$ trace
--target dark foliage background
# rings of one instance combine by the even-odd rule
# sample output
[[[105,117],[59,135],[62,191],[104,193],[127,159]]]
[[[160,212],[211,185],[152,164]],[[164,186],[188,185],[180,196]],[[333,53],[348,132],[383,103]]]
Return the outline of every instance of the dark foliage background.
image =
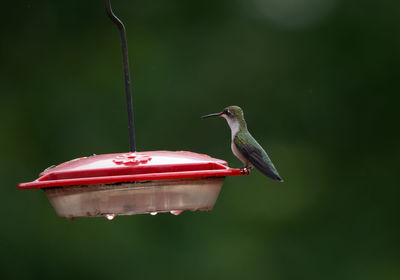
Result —
[[[105,15],[103,1],[25,1],[3,1],[0,22],[0,114],[1,228],[0,232],[1,274],[7,279],[147,279],[151,278],[170,279],[400,279],[399,183],[397,178],[399,151],[398,129],[400,40],[399,1],[289,0],[209,0],[201,1],[163,0],[113,1],[114,11],[126,24],[133,79],[134,105],[138,150],[188,150],[207,154],[227,160],[234,168],[242,165],[230,152],[230,131],[223,120],[200,121],[199,116],[236,104],[243,108],[251,133],[265,146],[285,180],[283,184],[275,183],[255,171],[250,176],[227,178],[214,211],[185,213],[177,217],[165,214],[117,217],[112,223],[103,218],[81,219],[70,222],[56,216],[42,191],[17,191],[17,183],[34,180],[45,167],[82,156],[128,151],[127,129],[118,31]]]

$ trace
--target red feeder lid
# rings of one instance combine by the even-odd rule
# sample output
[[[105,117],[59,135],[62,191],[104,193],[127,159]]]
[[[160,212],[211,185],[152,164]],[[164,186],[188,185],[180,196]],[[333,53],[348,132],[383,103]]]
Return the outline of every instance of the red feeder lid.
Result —
[[[109,183],[141,181],[203,177],[218,177],[242,175],[249,174],[241,169],[233,169],[229,167],[225,161],[213,158],[207,155],[184,151],[148,151],[146,152],[124,153],[95,155],[88,157],[84,157],[75,159],[46,170],[39,175],[39,178],[32,182],[22,183],[18,185],[18,189],[30,189],[54,187]]]

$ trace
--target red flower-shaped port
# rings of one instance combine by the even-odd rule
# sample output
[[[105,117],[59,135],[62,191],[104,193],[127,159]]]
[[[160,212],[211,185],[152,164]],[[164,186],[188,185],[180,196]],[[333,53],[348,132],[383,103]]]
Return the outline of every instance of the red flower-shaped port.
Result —
[[[135,153],[125,153],[127,154],[119,155],[112,161],[118,165],[124,164],[125,165],[135,165],[142,164],[146,163],[151,160],[151,157],[147,155],[138,155]]]

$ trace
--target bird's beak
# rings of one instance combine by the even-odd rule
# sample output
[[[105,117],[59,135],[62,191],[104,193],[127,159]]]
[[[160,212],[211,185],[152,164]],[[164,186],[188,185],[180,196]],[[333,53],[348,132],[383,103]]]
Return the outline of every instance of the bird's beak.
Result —
[[[219,112],[221,113],[216,113],[210,114],[203,116],[199,117],[202,119],[208,118],[211,117],[218,117],[222,116],[223,112]]]

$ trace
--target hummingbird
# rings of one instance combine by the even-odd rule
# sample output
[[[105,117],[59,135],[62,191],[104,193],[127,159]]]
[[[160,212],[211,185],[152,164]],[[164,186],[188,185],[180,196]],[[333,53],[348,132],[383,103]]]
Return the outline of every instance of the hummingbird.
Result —
[[[261,146],[252,136],[248,131],[246,122],[244,118],[243,110],[237,106],[230,106],[225,108],[222,112],[210,114],[201,117],[201,119],[212,117],[223,117],[227,122],[231,130],[231,148],[234,155],[244,164],[244,168],[252,168],[254,167],[267,176],[282,183],[283,181],[269,157],[265,151]]]

